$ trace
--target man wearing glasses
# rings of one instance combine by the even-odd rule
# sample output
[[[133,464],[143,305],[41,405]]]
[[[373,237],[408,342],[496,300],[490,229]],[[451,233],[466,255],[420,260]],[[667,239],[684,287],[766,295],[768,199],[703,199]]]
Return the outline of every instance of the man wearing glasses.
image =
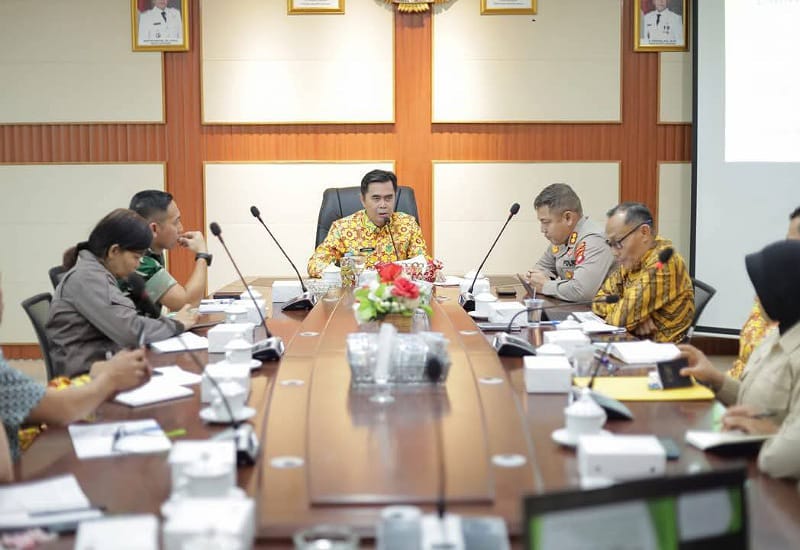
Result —
[[[554,183],[542,190],[533,202],[543,234],[551,243],[533,268],[527,272],[526,278],[537,293],[553,296],[566,301],[592,300],[613,264],[613,256],[605,243],[602,228],[584,216],[580,199],[571,187],[563,183]]]
[[[662,266],[658,256],[664,251],[673,247],[672,242],[655,234],[653,216],[644,204],[632,202],[624,202],[609,210],[606,225],[607,243],[617,261],[618,266],[604,282],[596,297],[619,294],[620,300],[616,303],[595,303],[592,311],[605,319],[607,323],[625,328],[640,337],[646,337],[658,342],[679,342],[683,340],[691,324],[694,313],[694,295],[693,286],[684,261],[676,251]]]

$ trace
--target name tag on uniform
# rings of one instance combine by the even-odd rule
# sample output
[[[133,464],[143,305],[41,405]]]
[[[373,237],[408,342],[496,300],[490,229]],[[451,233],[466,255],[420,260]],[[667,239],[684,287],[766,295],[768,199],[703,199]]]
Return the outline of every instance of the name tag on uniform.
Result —
[[[360,253],[369,254],[374,252],[376,248],[372,247],[365,247],[365,248],[358,249]]]

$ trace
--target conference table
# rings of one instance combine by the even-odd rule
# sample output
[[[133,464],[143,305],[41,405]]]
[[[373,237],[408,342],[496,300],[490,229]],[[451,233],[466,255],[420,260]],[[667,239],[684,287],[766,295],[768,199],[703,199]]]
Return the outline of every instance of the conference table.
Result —
[[[257,547],[290,548],[292,534],[300,529],[324,523],[348,524],[369,542],[384,505],[411,504],[434,510],[442,470],[448,511],[465,515],[490,515],[504,518],[515,547],[521,546],[523,495],[574,488],[579,485],[575,452],[551,441],[551,432],[564,426],[564,394],[527,394],[521,358],[499,357],[471,317],[458,305],[456,288],[437,288],[429,328],[446,336],[451,363],[446,385],[392,388],[393,403],[374,402],[375,388],[351,386],[346,351],[346,335],[358,330],[350,291],[322,300],[309,312],[283,312],[275,305],[268,323],[271,331],[283,339],[287,349],[281,361],[264,363],[253,375],[249,404],[258,411],[252,421],[262,448],[256,466],[238,468],[238,484],[257,502]],[[683,444],[686,429],[710,429],[719,415],[719,407],[708,401],[626,403],[636,417],[631,421],[609,421],[605,428],[615,433],[655,435],[674,439],[682,449],[680,459],[667,462],[669,474],[721,468],[745,462],[748,469],[750,534],[753,548],[794,548],[800,540],[800,495],[794,482],[772,479],[757,472],[754,458],[721,458]],[[165,454],[133,455],[87,460],[76,457],[66,428],[50,428],[37,438],[16,466],[17,481],[26,481],[72,472],[91,501],[113,513],[158,513],[172,486]],[[186,429],[185,439],[207,439],[224,428],[201,422],[199,387],[191,397],[136,409],[109,402],[98,410],[96,422],[155,417],[165,431]],[[153,366],[176,364],[195,373],[201,370],[187,353],[148,354]],[[271,279],[250,277],[247,281],[269,300]],[[224,358],[199,352],[202,364]],[[70,538],[57,540],[54,547],[70,547]],[[525,331],[532,340],[542,337],[538,330]],[[232,284],[226,290],[240,291],[242,285]]]

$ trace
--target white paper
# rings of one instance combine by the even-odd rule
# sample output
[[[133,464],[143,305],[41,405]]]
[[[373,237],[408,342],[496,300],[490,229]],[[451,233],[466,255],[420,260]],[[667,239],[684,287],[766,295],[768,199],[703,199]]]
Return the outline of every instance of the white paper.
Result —
[[[581,312],[571,312],[570,316],[571,315],[578,321],[582,323],[592,322],[601,323],[605,323],[605,320],[597,315],[590,311],[583,311]]]
[[[179,352],[189,350],[197,350],[208,349],[208,339],[190,332],[185,332],[179,336],[152,343],[151,348],[158,353]]]
[[[224,312],[229,307],[234,304],[237,300],[230,298],[224,299],[207,299],[201,300],[198,309],[199,313],[219,313]]]
[[[753,443],[767,440],[771,436],[760,434],[749,435],[739,431],[725,431],[727,432],[715,431],[687,430],[685,437],[686,442],[701,450],[706,450],[712,448],[731,444],[736,445],[746,443]]]
[[[202,380],[202,376],[183,369],[177,366],[156,367],[154,370],[163,374],[156,379],[160,382],[167,382],[174,385],[184,386],[197,384]]]
[[[168,379],[162,380],[163,376],[153,378],[148,382],[142,386],[133,390],[117,394],[113,401],[133,407],[141,406],[191,396],[194,392],[190,389],[176,383]]]
[[[0,530],[10,528],[23,528],[75,521],[79,519],[102,516],[102,511],[93,508],[74,475],[68,474],[39,481],[20,483],[0,487]]]
[[[75,424],[68,427],[77,458],[83,459],[139,453],[154,453],[168,451],[171,447],[171,443],[155,419],[95,424]]]
[[[600,321],[601,322],[593,321],[581,322],[580,327],[583,332],[587,334],[604,333],[619,333],[626,332],[626,328],[607,324],[607,323]]]
[[[158,550],[158,519],[153,515],[131,515],[110,517],[94,521],[87,521],[80,524],[77,533],[75,550],[99,550],[104,549],[125,550]]]
[[[681,353],[675,344],[669,343],[656,343],[649,340],[644,341],[628,342],[619,342],[612,344],[609,351],[613,355],[628,364],[653,363],[675,359]]]

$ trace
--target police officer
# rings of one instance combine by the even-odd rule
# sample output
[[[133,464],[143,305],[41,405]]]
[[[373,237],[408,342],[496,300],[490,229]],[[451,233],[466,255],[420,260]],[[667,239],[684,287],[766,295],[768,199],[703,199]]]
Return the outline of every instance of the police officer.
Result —
[[[140,13],[138,32],[138,41],[139,45],[158,44],[181,44],[183,40],[183,26],[180,11],[168,6],[168,0],[153,0],[153,8]]]
[[[551,244],[531,270],[527,272],[527,279],[537,292],[567,301],[580,301],[593,299],[614,263],[613,254],[605,242],[605,236],[602,228],[584,217],[580,200],[571,187],[563,183],[556,183],[548,186],[535,198],[534,205],[542,232]]]
[[[654,9],[646,13],[643,18],[642,25],[642,39],[646,44],[653,45],[684,45],[682,16],[671,11],[667,6],[667,0],[653,0]]]

